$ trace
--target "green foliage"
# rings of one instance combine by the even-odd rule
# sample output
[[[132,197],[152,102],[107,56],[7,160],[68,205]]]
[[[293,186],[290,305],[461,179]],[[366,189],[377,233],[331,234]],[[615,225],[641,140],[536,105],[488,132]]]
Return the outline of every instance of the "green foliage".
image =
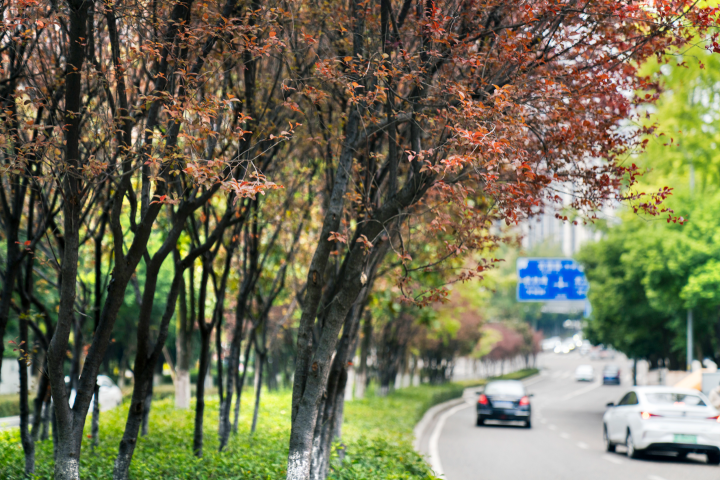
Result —
[[[693,309],[696,344],[703,355],[720,360],[720,340],[717,336],[720,289],[720,172],[720,131],[717,127],[720,101],[720,58],[698,47],[686,51],[682,57],[668,56],[666,65],[652,67],[650,73],[660,80],[665,87],[652,119],[657,122],[660,135],[649,138],[647,152],[632,161],[651,170],[643,177],[639,191],[651,191],[667,185],[675,190],[667,205],[678,215],[690,220],[684,225],[669,223],[662,219],[647,219],[625,212],[621,214],[623,224],[608,229],[605,238],[597,244],[585,246],[580,255],[591,285],[589,296],[594,309],[587,333],[592,341],[609,344],[631,356],[652,359],[670,359],[671,368],[684,368],[686,341],[686,326],[687,309]]]
[[[227,451],[217,453],[218,398],[213,396],[206,402],[204,458],[198,459],[191,454],[194,410],[175,410],[173,397],[153,402],[149,435],[139,439],[131,468],[131,478],[136,480],[155,479],[282,479],[285,475],[290,419],[290,391],[263,393],[259,426],[254,438],[248,435],[252,411],[252,390],[244,392],[238,436],[232,436]],[[424,385],[397,390],[386,397],[371,396],[346,403],[341,445],[335,446],[345,449],[345,457],[341,462],[336,448],[331,459],[331,479],[344,480],[385,479],[428,480],[436,478],[420,455],[413,450],[413,428],[426,410],[435,404],[461,396],[464,388],[485,383],[477,380],[435,386]],[[95,480],[112,479],[112,467],[129,406],[127,402],[122,407],[101,413],[100,445],[93,452],[90,447],[91,439],[85,436],[81,458],[81,477]],[[7,480],[23,478],[23,455],[18,429],[0,431],[0,478]],[[37,479],[51,479],[53,474],[52,442],[46,441],[37,444]],[[502,377],[519,379],[537,373],[536,369],[527,369]],[[89,434],[89,420],[84,433]]]
[[[16,394],[9,394],[5,395],[0,395],[0,418],[5,417],[11,416],[15,416],[20,414],[19,405],[19,396]]]

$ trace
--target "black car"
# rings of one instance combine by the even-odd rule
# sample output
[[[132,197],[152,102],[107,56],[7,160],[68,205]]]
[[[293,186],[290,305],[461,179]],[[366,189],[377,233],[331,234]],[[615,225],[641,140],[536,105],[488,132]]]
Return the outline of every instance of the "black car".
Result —
[[[526,393],[524,385],[520,381],[508,380],[501,380],[488,383],[484,390],[479,396],[477,404],[477,426],[483,425],[486,420],[495,420],[520,421],[524,422],[526,428],[531,428],[531,414],[530,395]]]
[[[604,367],[602,376],[604,385],[613,384],[620,385],[621,381],[620,380],[620,369],[616,366],[612,365],[608,365]]]

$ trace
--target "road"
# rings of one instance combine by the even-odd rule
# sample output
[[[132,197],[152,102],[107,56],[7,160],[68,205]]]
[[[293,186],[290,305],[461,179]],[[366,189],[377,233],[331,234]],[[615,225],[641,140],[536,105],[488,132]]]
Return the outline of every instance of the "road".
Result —
[[[590,361],[576,353],[566,355],[542,354],[539,359],[541,374],[526,381],[528,392],[533,393],[533,428],[529,430],[519,426],[497,425],[475,426],[475,405],[469,403],[456,407],[444,417],[431,442],[431,454],[434,448],[435,468],[439,467],[447,480],[473,480],[481,478],[485,480],[631,480],[717,480],[720,476],[720,467],[707,465],[703,455],[689,455],[685,461],[668,456],[652,456],[645,459],[632,460],[626,457],[624,447],[618,445],[616,454],[605,452],[602,440],[602,416],[608,402],[617,402],[626,392],[631,383],[629,363],[624,357],[613,360]],[[575,368],[582,363],[592,363],[599,374],[604,364],[613,362],[622,368],[622,386],[603,386],[599,383],[577,383],[573,377]]]

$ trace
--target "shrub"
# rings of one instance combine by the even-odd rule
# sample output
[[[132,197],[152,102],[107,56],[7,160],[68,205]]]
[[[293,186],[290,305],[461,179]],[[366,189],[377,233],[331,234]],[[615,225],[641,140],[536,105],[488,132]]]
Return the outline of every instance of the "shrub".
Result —
[[[20,414],[19,405],[19,394],[9,394],[7,395],[0,395],[0,418],[5,417],[11,416],[15,416]]]
[[[290,425],[290,391],[263,392],[258,430],[252,438],[249,434],[252,412],[253,393],[251,389],[244,391],[238,435],[232,436],[226,451],[217,453],[217,440],[218,396],[207,397],[205,416],[204,458],[199,459],[191,455],[194,409],[176,410],[169,389],[165,387],[156,393],[167,397],[153,402],[149,436],[139,438],[131,469],[131,478],[138,480],[165,478],[203,480],[218,479],[281,479],[285,477]],[[383,398],[369,394],[367,398],[346,403],[342,437],[332,455],[330,478],[336,480],[394,479],[413,480],[431,480],[436,479],[422,457],[413,450],[413,428],[426,409],[434,404],[461,396],[466,384],[449,383],[442,385],[424,385],[398,390]],[[113,463],[126,418],[129,402],[124,402],[122,406],[101,414],[100,444],[93,452],[90,447],[91,438],[85,438],[81,459],[81,478],[97,480],[111,479]],[[23,479],[23,455],[18,429],[0,430],[0,479]],[[46,440],[36,446],[36,478],[49,479],[53,478],[52,443]],[[344,459],[340,459],[338,448],[344,451]],[[90,433],[90,421],[86,425],[86,434]]]

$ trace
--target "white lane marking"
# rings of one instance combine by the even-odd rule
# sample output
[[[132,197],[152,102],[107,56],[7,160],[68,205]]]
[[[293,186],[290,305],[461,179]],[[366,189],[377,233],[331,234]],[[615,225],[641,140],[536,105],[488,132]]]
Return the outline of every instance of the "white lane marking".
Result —
[[[564,432],[560,434],[560,437],[564,439],[570,439],[570,435],[567,433]]]
[[[582,442],[580,442],[576,445],[580,448],[583,449],[588,449],[589,447],[586,443]]]
[[[618,465],[622,465],[624,462],[620,459],[610,455],[603,455],[603,457],[602,458],[610,462]]]
[[[553,430],[557,430],[557,426],[553,425],[555,424],[550,424],[549,427],[549,429],[555,431]]]
[[[651,475],[653,474],[647,476],[649,477],[646,477],[650,480],[666,480],[665,478],[655,475]]]
[[[602,384],[601,382],[597,382],[592,384],[588,386],[577,390],[561,398],[563,399],[560,400],[568,400],[577,396],[584,394],[593,390],[600,387]]]
[[[439,453],[439,437],[447,419],[459,411],[468,407],[471,405],[465,404],[461,404],[452,408],[441,414],[429,440],[429,444],[430,464],[437,477],[440,477],[444,475]]]

